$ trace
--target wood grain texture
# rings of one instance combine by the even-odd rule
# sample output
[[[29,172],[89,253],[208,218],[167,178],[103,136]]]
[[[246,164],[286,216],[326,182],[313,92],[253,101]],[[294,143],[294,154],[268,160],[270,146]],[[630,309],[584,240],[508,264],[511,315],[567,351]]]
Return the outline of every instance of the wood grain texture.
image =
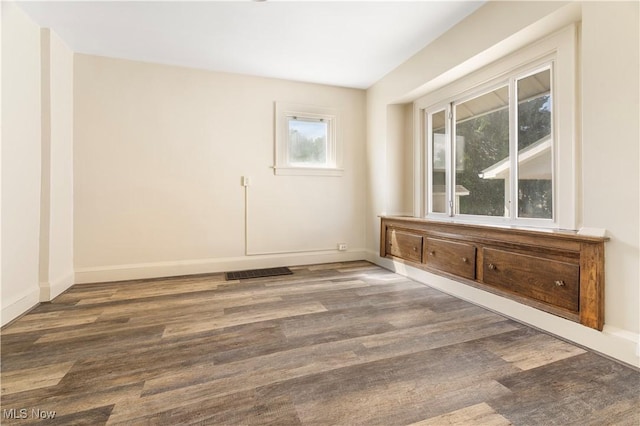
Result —
[[[579,286],[580,269],[578,265],[530,256],[497,249],[483,248],[483,282],[512,292],[576,312],[580,311],[579,295],[580,291]]]
[[[52,422],[33,417],[31,411],[54,412],[57,424],[347,425],[440,425],[639,424],[640,375],[637,371],[366,262],[350,262],[291,268],[294,275],[226,282],[217,274],[74,286],[51,303],[43,304],[1,331],[2,424],[28,424]],[[21,409],[27,409],[26,419],[11,417]]]
[[[582,324],[601,331],[604,323],[604,244],[608,239],[603,237],[584,236],[572,231],[527,229],[510,226],[496,226],[443,222],[417,218],[395,217],[381,217],[381,249],[386,248],[381,255],[446,277]],[[422,260],[418,260],[410,250],[401,250],[390,241],[400,234],[405,241],[424,241]]]
[[[604,244],[583,244],[580,261],[581,269],[581,282],[580,305],[585,307],[580,311],[580,322],[598,330],[602,330],[604,323]]]
[[[495,426],[503,426],[512,425],[512,423],[497,413],[486,403],[482,403],[467,407],[422,421],[411,424],[410,426],[435,426],[458,425],[472,425]]]
[[[418,262],[422,262],[422,249],[423,241],[422,237],[412,233],[394,229],[392,230],[388,230],[386,239],[387,243],[387,252],[394,256],[395,256]]]
[[[426,251],[424,263],[428,266],[472,280],[476,278],[476,248],[474,245],[451,241],[433,238],[425,238],[425,251]]]

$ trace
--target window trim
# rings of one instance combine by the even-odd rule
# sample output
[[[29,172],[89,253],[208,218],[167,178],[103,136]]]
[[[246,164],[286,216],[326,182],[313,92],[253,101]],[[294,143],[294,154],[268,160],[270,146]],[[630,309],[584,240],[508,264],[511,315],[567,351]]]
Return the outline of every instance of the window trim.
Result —
[[[274,175],[341,176],[343,175],[342,163],[339,114],[336,109],[326,107],[280,102],[275,102],[275,142]],[[289,162],[289,120],[294,117],[314,121],[323,121],[327,123],[327,166],[314,165],[307,165]]]
[[[433,156],[433,133],[428,131],[433,115],[441,112],[445,112],[445,134],[448,138],[451,133],[451,121],[448,117],[452,114],[451,107],[451,103],[445,103],[439,105],[428,111],[424,110],[425,120],[424,132],[427,136],[427,147],[424,160],[425,168],[425,181],[427,189],[426,194],[427,200],[433,200],[432,168],[432,164],[430,160]],[[424,202],[426,214],[427,216],[444,219],[450,217],[449,211],[450,209],[450,191],[447,191],[446,188],[451,188],[451,169],[450,165],[453,164],[452,154],[449,143],[445,147],[445,164],[450,166],[445,168],[445,206],[446,212],[434,212],[432,203]]]
[[[579,228],[580,211],[578,211],[580,162],[577,120],[579,115],[577,99],[577,50],[578,34],[576,25],[572,24],[524,48],[505,56],[499,60],[474,71],[414,101],[414,120],[415,125],[414,150],[416,154],[414,181],[414,216],[436,220],[536,227],[574,230]],[[518,218],[515,210],[515,219],[501,217],[437,214],[430,212],[429,140],[427,128],[427,112],[437,112],[447,105],[479,94],[512,78],[516,80],[542,69],[548,62],[553,62],[551,85],[553,97],[552,120],[553,124],[552,173],[554,181],[553,206],[553,219]]]

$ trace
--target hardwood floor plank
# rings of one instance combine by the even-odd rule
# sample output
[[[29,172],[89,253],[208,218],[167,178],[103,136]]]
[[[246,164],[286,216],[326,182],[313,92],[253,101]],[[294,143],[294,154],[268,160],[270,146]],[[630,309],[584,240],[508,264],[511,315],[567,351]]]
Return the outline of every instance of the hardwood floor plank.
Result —
[[[171,424],[187,425],[195,424],[230,425],[301,425],[294,406],[287,395],[281,395],[269,399],[261,398],[253,391],[245,391],[222,397],[214,398],[194,404],[190,404],[145,416],[134,422],[129,421],[119,422],[113,420],[108,423],[114,425],[118,424],[129,425],[133,423],[166,425]]]
[[[71,414],[60,416],[56,415],[55,419],[56,423],[61,424],[73,425],[76,426],[85,425],[89,426],[102,425],[106,424],[109,417],[114,406],[114,404],[93,408],[88,410],[80,411]],[[41,424],[49,424],[52,422],[44,420]]]
[[[459,425],[472,425],[495,426],[505,426],[512,425],[512,423],[497,413],[487,404],[483,402],[472,406],[467,407],[411,424],[410,426],[436,426]]]
[[[358,272],[377,271],[378,267],[376,265],[370,264],[364,264],[360,265],[351,265],[339,268],[336,269],[337,272],[343,273],[354,272]]]
[[[57,385],[71,368],[74,363],[74,361],[62,363],[11,371],[3,371],[1,387],[3,396],[9,394],[47,387]]]
[[[424,285],[416,282],[404,280],[403,281],[387,282],[383,282],[376,285],[369,286],[365,288],[358,291],[357,294],[361,296],[371,295],[385,293],[390,293],[403,291],[413,289],[423,289]]]
[[[108,406],[95,408],[90,410],[82,411],[67,415],[60,416],[56,411],[43,410],[38,408],[34,409],[22,409],[19,415],[25,417],[13,419],[8,417],[6,413],[2,423],[4,425],[12,425],[16,424],[25,425],[49,425],[53,424],[72,425],[85,425],[90,426],[107,424],[106,423],[113,407],[113,404]]]
[[[44,388],[33,391],[7,395],[2,397],[2,408],[26,408],[30,413],[32,409],[38,409],[42,411],[56,411],[56,423],[63,424],[86,424],[88,420],[95,417],[90,413],[96,414],[96,410],[102,412],[108,407],[109,417],[114,405],[121,401],[132,400],[138,398],[142,389],[142,383],[137,383],[132,385],[119,387],[97,387],[79,389],[77,385],[72,390],[49,388]],[[67,423],[60,419],[75,419]],[[96,425],[106,423],[106,421],[97,421]],[[2,424],[9,419],[2,418]],[[26,424],[22,420],[19,424]]]
[[[160,326],[142,326],[133,328],[122,328],[119,333],[110,333],[106,332],[89,334],[87,336],[77,335],[69,339],[64,339],[33,345],[28,351],[9,354],[3,353],[2,363],[4,368],[5,363],[11,365],[11,369],[22,368],[28,368],[51,363],[61,363],[66,361],[83,359],[101,354],[110,353],[116,350],[125,352],[130,351],[143,345],[154,345],[158,347],[164,327]]]
[[[232,313],[227,315],[217,316],[207,321],[200,318],[196,324],[191,319],[186,322],[167,326],[162,337],[170,337],[188,334],[194,334],[237,325],[270,320],[273,319],[298,316],[327,310],[322,304],[316,302],[313,302],[285,308],[273,309],[256,309],[252,311],[245,311],[238,313]]]
[[[41,305],[0,332],[1,380],[0,409],[2,423],[37,424],[41,419],[12,419],[12,409],[55,411],[57,424],[356,425],[450,424],[581,425],[619,424],[636,426],[640,421],[640,372],[364,261],[292,267],[293,275],[249,280],[225,281],[221,274],[76,285],[50,303]]]
[[[350,267],[355,268],[365,266],[369,266],[371,263],[364,261],[355,261],[353,262],[342,262],[330,263],[315,265],[311,265],[303,267],[297,268],[292,268],[293,270],[300,269],[306,269],[310,271],[335,270],[339,270],[342,268]]]
[[[424,338],[424,330],[420,335],[425,342],[421,345],[404,345],[400,347],[394,345],[383,351],[360,350],[362,356],[356,356],[354,352],[362,342],[373,339],[370,336],[297,349],[219,366],[213,364],[201,365],[195,369],[188,369],[146,382],[143,398],[135,405],[128,407],[116,406],[113,414],[114,418],[127,417],[134,411],[149,404],[148,411],[157,405],[170,405],[181,398],[184,400],[186,395],[190,403],[196,403],[203,398],[227,395],[228,389],[243,390],[268,385],[276,382],[323,372],[380,359],[390,359],[406,353],[416,352],[425,347],[437,347],[450,344],[443,339],[437,339],[432,342]],[[491,314],[501,320],[496,327],[484,327],[483,333],[503,332],[512,329],[501,318]],[[476,319],[476,327],[467,328],[464,333],[466,337],[458,336],[461,340],[472,339],[481,327]],[[203,375],[203,370],[207,370],[207,375]]]
[[[585,350],[547,335],[538,334],[526,340],[522,340],[514,344],[507,345],[493,350],[497,354],[502,358],[523,370],[527,370],[585,353]]]
[[[166,328],[162,325],[148,324],[142,324],[137,326],[129,324],[102,322],[100,323],[95,323],[90,327],[80,327],[63,331],[49,333],[44,335],[37,340],[36,344],[52,343],[53,342],[81,340],[79,341],[91,340],[95,340],[121,334],[144,333],[148,332],[153,328]],[[209,317],[218,317],[224,314],[220,311],[215,311],[206,315]]]
[[[611,407],[615,405],[621,411],[617,413],[618,417],[625,418],[621,424],[640,424],[640,378],[637,372],[591,353],[586,352],[582,354],[499,379],[501,383],[513,392],[513,397],[507,399],[499,398],[488,403],[496,410],[516,424],[530,423],[555,425],[566,424],[583,424],[595,417],[605,420],[600,413],[610,413]]]
[[[3,331],[3,335],[8,335],[22,333],[27,333],[35,331],[40,331],[58,328],[69,327],[93,323],[98,319],[97,315],[92,314],[75,317],[62,317],[46,318],[41,320],[35,321],[28,319],[28,316],[17,320],[11,327]]]
[[[379,350],[390,351],[397,354],[412,351],[428,349],[441,346],[454,344],[508,331],[514,330],[513,324],[498,316],[485,312],[465,317],[464,321],[449,320],[390,332],[378,335],[367,336],[362,339],[364,348],[368,351],[373,353]]]

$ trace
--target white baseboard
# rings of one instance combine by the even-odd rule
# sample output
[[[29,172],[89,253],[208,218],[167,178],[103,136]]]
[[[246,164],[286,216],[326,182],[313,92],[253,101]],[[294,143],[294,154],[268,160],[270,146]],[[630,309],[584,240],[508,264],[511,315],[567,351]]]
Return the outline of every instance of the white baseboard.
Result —
[[[40,282],[40,302],[48,302],[52,300],[66,290],[71,287],[74,283],[74,272],[71,272],[63,277],[58,279],[53,282]]]
[[[627,341],[629,345],[633,345],[635,348],[635,352],[636,356],[640,361],[640,333],[634,333],[627,330],[621,329],[617,327],[611,326],[605,324],[603,328],[603,332],[623,341]],[[640,367],[640,363],[636,366]]]
[[[325,251],[246,256],[229,258],[203,259],[135,264],[117,265],[99,267],[79,268],[75,270],[75,283],[79,284],[118,281],[209,273],[216,273],[230,271],[270,267],[287,266],[360,260],[365,259],[366,253],[364,249],[354,249],[346,251]]]
[[[638,334],[611,326],[605,325],[602,332],[590,328],[505,298],[405,264],[381,257],[376,252],[370,250],[366,251],[366,260],[458,298],[465,300],[550,333],[564,339],[568,340],[640,369],[640,346]]]
[[[5,325],[17,318],[39,304],[39,290],[36,289],[26,294],[2,308],[0,316],[1,318],[1,326]]]

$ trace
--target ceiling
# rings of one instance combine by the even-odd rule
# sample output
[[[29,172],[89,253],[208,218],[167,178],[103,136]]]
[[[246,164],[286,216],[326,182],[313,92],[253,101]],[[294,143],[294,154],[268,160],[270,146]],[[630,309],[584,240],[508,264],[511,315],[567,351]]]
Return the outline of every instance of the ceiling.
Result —
[[[74,52],[227,72],[359,88],[367,88],[482,5],[481,1],[362,2],[246,1],[205,2],[155,1],[131,2],[99,1],[43,2],[18,2],[19,6],[40,26],[50,28],[57,33]]]

